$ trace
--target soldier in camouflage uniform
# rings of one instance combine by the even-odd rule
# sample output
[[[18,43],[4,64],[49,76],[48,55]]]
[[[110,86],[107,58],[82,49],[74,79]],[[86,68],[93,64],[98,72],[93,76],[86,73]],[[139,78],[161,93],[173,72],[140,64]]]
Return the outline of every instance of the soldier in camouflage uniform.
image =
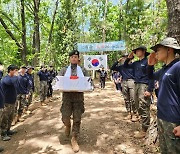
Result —
[[[33,95],[35,87],[34,89],[34,78],[32,72],[34,69],[34,67],[30,66],[28,66],[27,69],[27,76],[29,80],[30,89],[28,97],[28,107],[30,107],[29,106],[32,102]],[[28,108],[28,110],[27,113],[31,113],[31,110],[30,112]]]
[[[146,132],[150,124],[150,114],[151,94],[153,90],[154,82],[153,80],[149,80],[148,77],[146,69],[147,67],[147,56],[150,54],[147,52],[147,48],[144,46],[139,46],[138,48],[134,49],[133,50],[129,55],[127,59],[125,60],[124,65],[124,66],[128,68],[132,68],[134,73],[135,89],[134,91],[135,95],[135,102],[136,108],[140,117],[141,123],[142,128],[140,132],[134,135],[135,138],[144,138],[146,134]],[[132,63],[128,63],[134,58],[134,53],[140,59]]]
[[[25,120],[22,116],[23,112],[24,114],[27,109],[28,105],[27,96],[28,98],[30,88],[29,79],[26,73],[26,69],[28,69],[25,66],[21,67],[21,68],[19,76],[18,74],[17,87],[17,91],[18,95],[17,96],[16,107],[16,111],[17,121],[21,121],[21,122]]]
[[[5,101],[3,115],[1,126],[1,131],[2,129],[1,136],[3,141],[7,141],[11,139],[10,136],[17,132],[16,131],[10,130],[12,121],[13,121],[15,109],[15,104],[17,96],[16,85],[17,87],[17,77],[14,75],[17,74],[17,67],[13,65],[10,65],[8,68],[8,75],[3,78],[1,82],[3,91],[4,91],[4,95]]]
[[[83,92],[63,92],[62,101],[62,105],[60,110],[62,114],[62,120],[64,124],[66,127],[65,132],[66,136],[70,136],[71,124],[70,118],[72,114],[73,116],[73,120],[72,133],[72,137],[71,142],[74,152],[78,152],[79,150],[79,146],[77,142],[77,138],[79,134],[81,121],[81,117],[85,110],[84,107],[84,96]],[[70,52],[69,54],[71,66],[71,76],[77,76],[77,68],[79,56],[79,52],[75,50],[75,51]],[[64,76],[68,67],[64,67],[59,73],[60,76]],[[86,70],[84,69],[82,69],[84,76],[88,76],[88,74]]]
[[[159,86],[157,106],[157,121],[159,140],[161,153],[164,154],[180,154],[180,60],[175,58],[176,53],[180,53],[180,45],[179,45],[177,40],[173,38],[170,37],[166,38],[158,44],[150,48],[156,52],[151,53],[148,60],[148,75],[150,79],[155,79],[153,80],[159,81]],[[154,66],[157,62],[158,61],[162,62],[165,64],[161,69],[156,72],[153,72],[154,68]]]
[[[47,97],[48,83],[47,84],[48,80],[48,75],[49,77],[46,67],[42,66],[41,65],[41,70],[36,74],[39,76],[40,82],[40,98],[41,104],[42,106],[46,106],[47,105],[46,102]]]

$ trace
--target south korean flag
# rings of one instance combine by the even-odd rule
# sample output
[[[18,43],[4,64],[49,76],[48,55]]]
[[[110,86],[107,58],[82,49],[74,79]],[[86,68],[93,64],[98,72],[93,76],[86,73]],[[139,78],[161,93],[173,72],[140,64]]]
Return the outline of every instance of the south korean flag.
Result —
[[[84,55],[84,67],[88,70],[99,70],[101,68],[107,69],[107,55]]]

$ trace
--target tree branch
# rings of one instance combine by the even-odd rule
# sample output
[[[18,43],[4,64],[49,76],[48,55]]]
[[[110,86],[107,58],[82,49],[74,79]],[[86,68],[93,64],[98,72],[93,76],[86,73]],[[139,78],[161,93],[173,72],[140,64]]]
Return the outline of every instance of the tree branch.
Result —
[[[49,33],[48,44],[50,44],[52,39],[52,36],[54,25],[56,15],[59,2],[59,0],[57,0],[56,3],[55,9],[54,12],[52,21],[50,31]]]
[[[34,14],[33,10],[30,5],[31,4],[26,4],[25,6],[30,13],[31,11],[31,14]]]
[[[19,49],[22,49],[22,47],[20,43],[18,41],[13,34],[8,28],[8,27],[2,18],[3,17],[0,17],[0,21],[2,25],[7,33],[12,39],[13,40],[14,40]]]
[[[14,22],[5,12],[1,11],[0,12],[1,14],[6,17],[11,24],[19,31],[21,32],[21,30],[19,28]]]

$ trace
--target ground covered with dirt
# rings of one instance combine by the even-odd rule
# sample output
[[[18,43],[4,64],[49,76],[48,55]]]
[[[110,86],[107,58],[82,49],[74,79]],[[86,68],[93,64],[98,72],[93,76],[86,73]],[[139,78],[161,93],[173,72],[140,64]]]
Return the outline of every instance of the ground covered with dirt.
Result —
[[[82,154],[135,154],[152,153],[156,152],[146,152],[143,144],[145,140],[138,140],[133,138],[134,132],[138,130],[140,126],[138,122],[133,124],[131,121],[123,120],[126,115],[126,111],[123,99],[120,93],[115,91],[114,84],[110,80],[107,84],[106,88],[102,90],[96,87],[95,92],[85,93],[85,106],[86,110],[84,114],[82,119],[81,132],[79,141],[80,149],[79,153]],[[42,107],[38,101],[36,101],[31,105],[31,109],[33,110],[32,114],[27,116],[25,121],[17,124],[12,128],[18,131],[18,133],[14,135],[10,141],[6,142],[0,141],[0,145],[5,148],[4,154],[73,154],[70,142],[70,138],[66,138],[64,134],[64,127],[61,121],[60,107],[61,105],[61,94],[56,92],[52,100],[47,107]]]

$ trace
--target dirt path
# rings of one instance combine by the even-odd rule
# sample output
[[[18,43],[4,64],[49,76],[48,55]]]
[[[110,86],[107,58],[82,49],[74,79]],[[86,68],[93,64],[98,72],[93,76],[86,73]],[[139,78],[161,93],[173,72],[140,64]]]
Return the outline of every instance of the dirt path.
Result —
[[[143,140],[135,140],[133,137],[134,131],[137,131],[139,126],[138,123],[133,123],[129,121],[123,120],[126,111],[124,105],[123,99],[120,95],[120,93],[115,92],[113,83],[109,82],[108,81],[106,89],[102,90],[97,88],[94,92],[85,94],[85,105],[86,111],[83,116],[81,129],[80,142],[80,154],[143,154]],[[22,123],[18,123],[14,128],[19,132],[14,135],[10,141],[6,142],[0,141],[0,143],[5,149],[4,154],[73,154],[70,144],[70,140],[64,136],[64,127],[61,121],[61,116],[59,110],[61,102],[60,99],[60,94],[54,96],[54,101],[50,103],[48,107],[41,107],[38,103],[34,103],[31,108],[34,108],[33,114],[32,114]]]

